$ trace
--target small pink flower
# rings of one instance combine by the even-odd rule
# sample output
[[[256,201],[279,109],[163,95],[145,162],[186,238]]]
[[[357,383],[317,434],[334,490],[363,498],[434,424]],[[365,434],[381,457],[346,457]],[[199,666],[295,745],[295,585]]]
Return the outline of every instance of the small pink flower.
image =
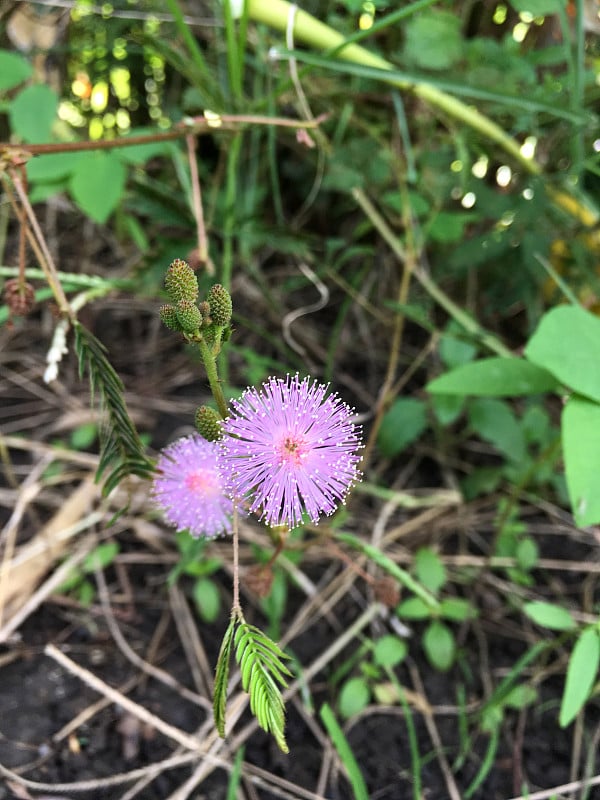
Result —
[[[258,512],[270,526],[287,525],[290,529],[300,524],[304,512],[316,524],[321,513],[331,514],[344,499],[350,487],[359,477],[360,428],[351,421],[351,409],[334,394],[325,397],[329,386],[289,376],[285,379],[270,378],[259,393],[255,388],[248,388],[238,401],[233,401],[233,413],[224,423],[225,436],[221,441],[221,470],[229,492],[237,500],[248,499],[251,512]]]
[[[195,434],[177,440],[162,451],[157,462],[157,471],[152,484],[151,494],[156,504],[162,511],[167,522],[179,531],[186,530],[195,538],[205,537],[212,538],[231,531],[231,516],[233,512],[233,503],[224,492],[224,484],[217,464],[219,448],[217,442],[210,442]]]

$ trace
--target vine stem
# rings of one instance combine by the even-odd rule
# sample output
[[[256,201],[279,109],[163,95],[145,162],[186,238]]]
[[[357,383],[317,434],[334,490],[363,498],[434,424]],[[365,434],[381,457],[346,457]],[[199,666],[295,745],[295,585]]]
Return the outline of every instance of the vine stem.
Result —
[[[432,298],[469,333],[478,339],[482,345],[502,357],[514,357],[513,353],[494,335],[480,326],[478,322],[461,308],[447,295],[443,292],[420,265],[414,264],[412,274]],[[406,252],[397,237],[372,202],[360,188],[353,188],[352,195],[365,214],[401,262],[406,259]]]
[[[197,137],[189,133],[186,137],[186,143],[190,173],[192,206],[196,225],[198,256],[200,262],[204,267],[208,276],[214,276],[215,272],[214,265],[209,257],[207,237],[203,210],[201,188],[196,155]]]
[[[251,114],[242,115],[214,114],[207,117],[203,115],[187,119],[173,126],[172,130],[149,134],[123,137],[107,140],[32,144],[16,147],[9,142],[0,142],[0,169],[4,160],[15,151],[19,156],[52,154],[68,152],[106,150],[180,139],[192,134],[199,135],[214,134],[216,130],[227,130],[236,131],[246,125],[257,125],[309,129],[316,128],[330,116],[327,112],[314,119],[302,120]]]
[[[70,321],[74,322],[75,316],[58,277],[58,272],[21,179],[17,172],[14,168],[9,168],[9,175],[19,200],[22,208],[21,212],[6,180],[3,181],[5,190],[21,224],[25,229],[27,238],[44,273],[60,311],[67,316]]]

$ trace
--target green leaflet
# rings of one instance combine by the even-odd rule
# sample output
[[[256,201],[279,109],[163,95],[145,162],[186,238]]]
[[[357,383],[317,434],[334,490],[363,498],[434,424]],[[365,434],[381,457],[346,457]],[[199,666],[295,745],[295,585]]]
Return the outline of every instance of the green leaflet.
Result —
[[[221,737],[225,738],[225,720],[226,702],[229,673],[229,668],[231,649],[237,621],[236,617],[232,616],[222,642],[217,662],[213,699],[213,714],[218,733]]]
[[[288,749],[284,736],[285,720],[285,708],[279,687],[286,687],[286,677],[292,675],[281,660],[288,657],[278,646],[256,627],[248,624],[242,619],[235,633],[234,639],[236,650],[235,657],[241,672],[243,689],[249,693],[251,710],[261,727],[272,734],[281,750],[287,753]]]
[[[143,445],[129,415],[125,404],[123,384],[108,359],[104,345],[78,321],[74,323],[75,341],[75,349],[78,356],[80,378],[87,369],[89,376],[92,394],[98,393],[102,409],[106,412],[107,422],[100,429],[100,458],[96,476],[97,481],[110,468],[103,487],[103,493],[106,497],[127,475],[134,474],[147,480],[153,473],[153,464],[145,455]]]
[[[251,710],[261,728],[272,734],[281,750],[287,754],[288,749],[285,737],[285,708],[279,687],[287,687],[286,678],[292,674],[281,660],[288,658],[281,648],[256,627],[247,623],[240,611],[233,613],[222,643],[216,669],[213,708],[215,723],[220,736],[225,737],[225,715],[230,656],[233,645],[235,648],[235,659],[240,669],[243,690],[249,693]]]

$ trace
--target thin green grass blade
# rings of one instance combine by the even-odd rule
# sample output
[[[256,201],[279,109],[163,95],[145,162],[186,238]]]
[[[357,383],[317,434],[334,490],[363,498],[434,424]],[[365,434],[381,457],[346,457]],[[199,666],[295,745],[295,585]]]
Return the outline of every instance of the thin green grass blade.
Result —
[[[417,86],[429,86],[445,93],[479,100],[534,112],[547,114],[580,125],[589,121],[589,114],[569,108],[563,108],[555,104],[545,103],[534,98],[514,95],[490,90],[396,69],[385,69],[332,58],[304,51],[280,49],[277,56],[281,58],[295,59],[299,62],[312,66],[384,82],[405,89],[411,89]]]
[[[419,583],[407,572],[401,568],[391,559],[387,556],[379,549],[363,541],[351,534],[341,533],[335,533],[335,539],[361,551],[395,578],[407,588],[420,598],[434,611],[438,611],[440,606],[438,600]]]
[[[226,800],[237,800],[238,796],[238,791],[240,787],[242,775],[242,770],[244,754],[244,747],[241,747],[236,753],[232,769],[230,775],[227,791]]]
[[[346,769],[352,788],[355,800],[369,800],[368,790],[363,776],[346,737],[343,732],[329,705],[326,703],[321,706],[320,715],[335,748],[340,758]]]
[[[203,54],[197,42],[185,21],[183,12],[177,0],[166,0],[166,5],[168,9],[173,16],[176,28],[184,43],[190,57],[199,72],[209,81],[211,77],[211,72],[207,65]]]

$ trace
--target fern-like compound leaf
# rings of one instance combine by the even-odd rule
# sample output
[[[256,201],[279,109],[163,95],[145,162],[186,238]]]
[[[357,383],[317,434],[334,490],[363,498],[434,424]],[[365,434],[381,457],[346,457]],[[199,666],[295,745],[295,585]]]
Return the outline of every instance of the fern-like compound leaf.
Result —
[[[221,737],[225,738],[225,728],[226,702],[229,674],[229,669],[231,649],[234,638],[235,629],[237,624],[237,618],[232,615],[229,625],[225,633],[221,646],[217,662],[215,677],[213,700],[213,714],[218,733]]]
[[[281,750],[287,754],[288,749],[284,734],[285,722],[285,708],[280,689],[287,687],[286,678],[292,674],[282,661],[288,657],[278,645],[271,640],[259,629],[242,620],[235,632],[234,640],[236,661],[240,669],[243,689],[249,693],[251,710],[261,728],[272,734]]]
[[[100,404],[106,416],[106,422],[100,429],[100,457],[96,477],[97,481],[108,471],[103,488],[103,495],[107,495],[128,475],[134,474],[145,479],[149,478],[153,472],[153,464],[145,455],[143,445],[127,410],[124,398],[124,387],[119,377],[107,358],[105,346],[78,321],[74,323],[75,347],[78,357],[80,378],[87,371],[90,381],[92,396],[99,396]]]

